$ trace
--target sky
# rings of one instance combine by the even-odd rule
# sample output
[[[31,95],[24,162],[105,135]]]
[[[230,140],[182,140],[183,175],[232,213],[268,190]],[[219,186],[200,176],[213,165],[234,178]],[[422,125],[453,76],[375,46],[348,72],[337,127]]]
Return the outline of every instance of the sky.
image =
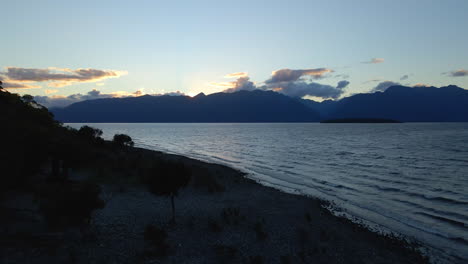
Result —
[[[274,90],[291,96],[317,99],[337,99],[357,93],[380,91],[393,84],[444,86],[452,84],[468,89],[468,0],[395,0],[317,1],[313,0],[263,1],[153,1],[97,1],[1,0],[0,80],[9,91],[21,94],[30,94],[43,99],[59,99],[64,103],[94,97],[136,96],[144,94],[184,94],[193,96],[201,92],[207,94],[224,91],[230,92],[245,89],[263,89]]]

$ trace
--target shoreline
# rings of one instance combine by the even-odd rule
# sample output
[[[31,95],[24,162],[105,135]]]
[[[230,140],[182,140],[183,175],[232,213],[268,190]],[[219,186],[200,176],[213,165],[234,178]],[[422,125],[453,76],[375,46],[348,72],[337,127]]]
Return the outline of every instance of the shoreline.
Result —
[[[36,232],[48,238],[40,241],[52,240],[57,243],[54,257],[44,254],[34,255],[20,247],[9,248],[7,263],[20,263],[34,259],[35,263],[68,262],[72,260],[77,263],[263,263],[429,263],[429,259],[423,256],[419,245],[388,234],[379,234],[358,223],[335,215],[325,208],[330,203],[315,197],[287,193],[272,187],[265,186],[250,178],[242,171],[224,165],[206,162],[181,155],[136,147],[119,154],[130,164],[135,161],[150,165],[159,160],[182,162],[192,173],[192,178],[188,186],[180,191],[175,200],[177,225],[169,225],[170,209],[169,198],[150,194],[144,185],[132,181],[138,173],[137,168],[122,166],[122,169],[111,169],[111,173],[103,178],[100,171],[92,168],[73,170],[70,174],[70,180],[97,182],[102,188],[101,198],[105,201],[105,207],[95,211],[90,226],[84,232],[80,229],[70,229],[58,232],[42,231],[38,225]],[[167,255],[163,257],[154,256],[154,250],[143,235],[148,225],[153,225],[167,232]],[[109,153],[102,160],[115,158],[116,153]]]
[[[207,166],[220,166],[238,173],[238,176],[251,181],[253,183],[264,188],[268,188],[280,193],[288,195],[291,195],[313,200],[321,204],[322,209],[329,211],[333,216],[342,219],[346,219],[352,225],[356,225],[380,236],[388,236],[412,245],[417,245],[418,251],[427,258],[430,263],[454,263],[463,262],[464,260],[455,256],[447,254],[443,250],[424,243],[416,238],[394,230],[389,227],[347,212],[347,210],[336,205],[334,202],[308,194],[300,192],[300,190],[290,187],[283,186],[278,187],[265,181],[258,180],[253,177],[249,177],[250,173],[242,171],[242,169],[234,167],[230,164],[209,160],[204,160],[198,157],[193,157],[179,153],[169,151],[169,150],[160,151],[142,147],[133,147],[136,149],[146,151],[155,152],[162,156],[173,156],[173,158],[186,160],[192,162],[204,164]],[[289,189],[290,191],[284,190]]]
[[[272,184],[267,183],[248,176],[250,174],[241,170],[243,169],[233,167],[227,164],[217,163],[211,160],[205,160],[195,157],[188,156],[178,153],[167,151],[161,151],[140,147],[133,147],[139,151],[156,153],[162,157],[189,163],[210,167],[214,166],[226,170],[232,171],[235,177],[239,177],[251,184],[255,185],[260,189],[267,189],[278,193],[278,196],[292,196],[301,199],[309,200],[319,205],[320,209],[328,212],[339,221],[343,223],[344,221],[351,228],[360,228],[366,231],[386,239],[388,238],[397,240],[406,246],[410,245],[415,247],[422,254],[430,258],[429,261],[436,261],[430,253],[436,250],[429,246],[424,244],[412,237],[409,237],[400,233],[396,233],[389,228],[365,219],[363,219],[346,212],[332,202],[308,194],[302,193],[298,190],[293,188],[289,191],[276,187]]]

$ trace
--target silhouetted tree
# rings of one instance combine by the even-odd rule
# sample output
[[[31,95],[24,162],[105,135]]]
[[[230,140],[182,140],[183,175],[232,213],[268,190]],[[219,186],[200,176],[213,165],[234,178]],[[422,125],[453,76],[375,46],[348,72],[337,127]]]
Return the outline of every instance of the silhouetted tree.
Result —
[[[162,162],[158,166],[151,169],[149,173],[147,181],[148,187],[150,192],[156,195],[168,196],[171,198],[172,214],[172,218],[171,222],[175,224],[175,210],[174,197],[177,196],[179,190],[187,185],[190,179],[191,175],[191,171],[183,164],[179,162]]]
[[[78,135],[84,138],[88,139],[92,141],[98,141],[102,140],[101,136],[102,136],[103,132],[102,130],[85,125],[86,126],[82,126],[78,131]]]
[[[47,161],[52,139],[53,139],[58,123],[52,118],[52,114],[45,108],[35,106],[24,100],[19,95],[10,93],[5,89],[0,89],[0,122],[3,126],[0,130],[0,161],[0,190],[7,190],[13,188],[30,188],[37,179],[37,173],[41,168],[42,164]],[[26,97],[29,101],[33,97]]]
[[[113,138],[113,143],[118,146],[122,146],[133,147],[134,145],[134,143],[131,137],[127,135],[123,134],[115,134]]]

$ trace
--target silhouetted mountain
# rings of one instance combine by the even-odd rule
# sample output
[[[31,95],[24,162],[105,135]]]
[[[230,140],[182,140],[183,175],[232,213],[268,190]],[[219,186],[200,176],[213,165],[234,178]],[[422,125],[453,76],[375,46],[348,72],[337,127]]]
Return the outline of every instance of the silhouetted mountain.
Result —
[[[320,103],[307,100],[300,100],[303,104],[320,113],[323,119],[360,118],[378,118],[398,120],[404,122],[468,122],[468,90],[455,86],[451,85],[439,88],[433,87],[416,87],[394,86],[387,89],[386,91],[366,94],[358,94],[336,101],[325,101]]]
[[[256,91],[242,91],[234,93],[217,93],[209,95],[200,94],[194,97],[182,96],[151,96],[147,95],[139,97],[117,98],[90,100],[76,103],[62,109],[51,109],[57,119],[63,122],[316,122],[320,120],[319,114],[296,100],[276,92],[255,90]]]
[[[439,88],[433,87],[416,87],[394,86],[382,92],[363,94],[358,94],[336,101],[329,100],[321,102],[317,102],[310,100],[297,100],[275,92],[258,90],[252,91],[241,91],[233,93],[219,93],[208,95],[201,93],[194,97],[182,96],[153,96],[147,95],[139,97],[96,99],[76,103],[62,109],[51,109],[57,119],[63,122],[315,122],[328,119],[359,118],[367,118],[390,119],[406,122],[453,122],[468,121],[468,91],[453,85]]]

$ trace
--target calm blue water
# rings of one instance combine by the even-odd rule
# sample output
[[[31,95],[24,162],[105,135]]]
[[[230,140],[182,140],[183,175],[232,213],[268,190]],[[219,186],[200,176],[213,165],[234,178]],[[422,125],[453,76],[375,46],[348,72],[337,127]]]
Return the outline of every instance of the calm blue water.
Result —
[[[207,161],[225,164],[242,170],[261,183],[290,192],[297,192],[333,201],[351,215],[400,233],[413,237],[447,254],[468,260],[468,123],[416,123],[394,124],[300,124],[90,124],[104,131],[104,137],[109,139],[116,133],[129,134],[140,147],[180,154]],[[82,124],[68,124],[78,128]]]

